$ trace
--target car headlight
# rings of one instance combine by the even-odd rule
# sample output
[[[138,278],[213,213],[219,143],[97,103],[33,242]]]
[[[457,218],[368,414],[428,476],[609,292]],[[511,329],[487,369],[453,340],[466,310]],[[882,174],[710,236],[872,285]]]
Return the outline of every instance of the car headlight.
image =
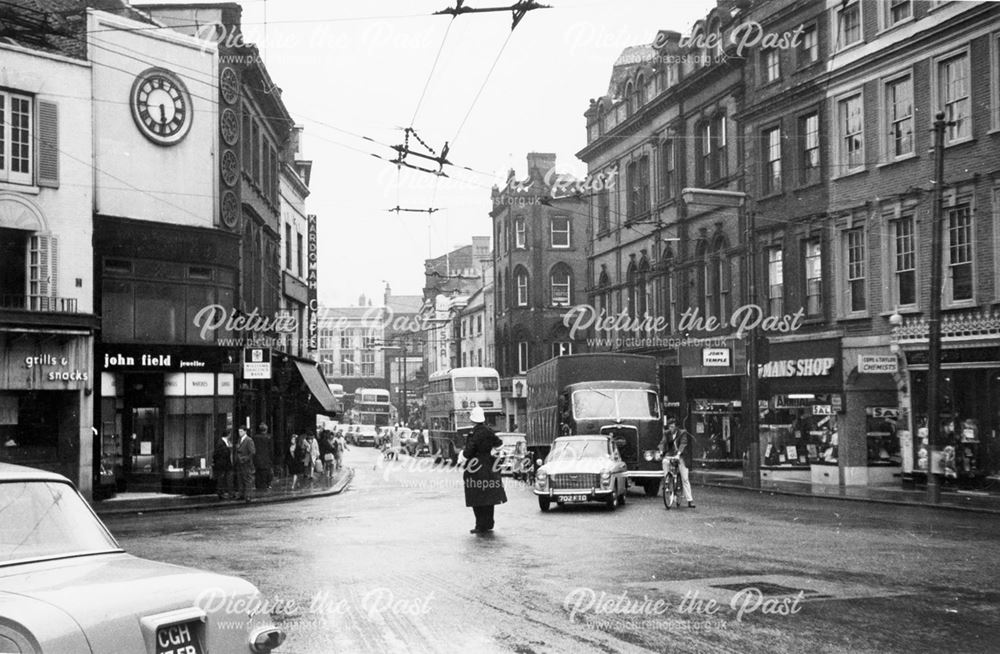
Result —
[[[663,457],[662,458],[662,453],[658,450],[656,450],[654,456],[655,456],[655,460],[660,461]]]
[[[653,451],[647,450],[643,453],[644,460],[648,462],[653,461],[654,457],[655,456]]]
[[[266,654],[277,648],[284,642],[286,635],[283,630],[275,627],[265,627],[256,630],[250,634],[250,640],[251,650],[258,654]]]
[[[546,490],[548,483],[547,472],[540,470],[536,474],[536,487],[540,490]]]

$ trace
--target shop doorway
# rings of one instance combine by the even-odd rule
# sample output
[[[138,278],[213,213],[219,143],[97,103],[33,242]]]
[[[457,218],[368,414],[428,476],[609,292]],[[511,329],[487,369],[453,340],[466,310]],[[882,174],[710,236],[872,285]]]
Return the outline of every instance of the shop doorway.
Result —
[[[126,469],[126,487],[131,492],[160,492],[162,485],[163,457],[163,422],[162,418],[163,384],[162,375],[136,375],[126,374],[125,405],[123,413],[124,449],[124,462]]]
[[[130,466],[131,472],[128,486],[131,491],[159,492],[161,487],[162,461],[162,433],[159,407],[133,407],[130,411]]]

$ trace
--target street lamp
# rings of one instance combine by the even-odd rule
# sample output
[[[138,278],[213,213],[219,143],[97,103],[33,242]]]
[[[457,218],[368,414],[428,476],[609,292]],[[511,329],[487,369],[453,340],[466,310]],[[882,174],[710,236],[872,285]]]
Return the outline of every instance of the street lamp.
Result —
[[[402,351],[402,421],[405,427],[408,423],[408,399],[407,376],[407,369],[408,347],[407,343],[404,339],[401,345],[391,345],[383,343],[379,345],[382,349],[393,349]]]
[[[755,231],[755,213],[746,207],[750,197],[746,192],[696,188],[685,188],[680,192],[685,205],[701,205],[719,208],[736,208],[739,212],[739,221],[744,227],[744,247],[746,262],[747,294],[752,304],[757,302],[757,264]],[[752,327],[747,335],[749,342],[747,346],[747,402],[749,410],[747,416],[747,464],[744,470],[744,480],[751,488],[759,488],[761,484],[760,469],[758,389],[758,352],[757,327]]]

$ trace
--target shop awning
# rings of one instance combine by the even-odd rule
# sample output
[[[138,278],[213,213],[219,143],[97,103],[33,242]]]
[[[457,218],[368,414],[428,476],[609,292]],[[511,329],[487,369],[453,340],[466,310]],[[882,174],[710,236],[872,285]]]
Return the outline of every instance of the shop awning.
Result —
[[[323,378],[316,364],[311,362],[294,361],[299,372],[313,396],[322,407],[326,413],[333,414],[338,414],[342,412],[342,408],[333,395]]]

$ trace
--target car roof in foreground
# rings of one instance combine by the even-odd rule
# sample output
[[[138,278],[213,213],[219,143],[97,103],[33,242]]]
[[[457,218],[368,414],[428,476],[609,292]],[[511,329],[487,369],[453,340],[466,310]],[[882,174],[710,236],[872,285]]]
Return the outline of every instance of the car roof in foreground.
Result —
[[[39,481],[51,481],[67,483],[71,483],[67,478],[59,474],[35,468],[28,467],[5,463],[0,463],[0,482],[19,481],[26,481],[30,480]]]
[[[589,434],[587,435],[576,435],[557,437],[554,441],[573,441],[596,440],[608,440],[610,436],[603,434]]]

